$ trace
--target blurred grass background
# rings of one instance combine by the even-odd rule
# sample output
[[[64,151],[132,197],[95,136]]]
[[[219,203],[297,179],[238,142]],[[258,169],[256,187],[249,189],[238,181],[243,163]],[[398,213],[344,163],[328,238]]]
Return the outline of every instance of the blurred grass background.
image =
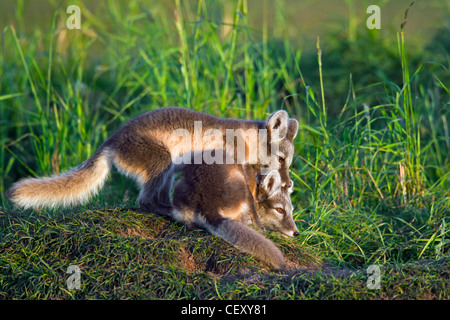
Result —
[[[85,161],[107,137],[129,119],[143,112],[166,106],[183,106],[220,116],[262,119],[275,110],[284,109],[301,123],[291,173],[296,186],[293,198],[296,218],[302,233],[298,243],[316,248],[321,255],[338,263],[356,266],[369,263],[449,258],[450,173],[449,92],[450,84],[450,1],[416,1],[409,9],[410,1],[294,1],[290,0],[180,1],[8,1],[0,0],[1,49],[0,62],[0,188],[3,210],[14,212],[2,193],[20,177],[48,175],[64,171]],[[133,183],[114,173],[101,194],[87,206],[135,205],[137,190]],[[73,3],[81,7],[81,30],[66,29],[66,8]],[[368,30],[366,7],[377,3],[381,9],[381,30]]]

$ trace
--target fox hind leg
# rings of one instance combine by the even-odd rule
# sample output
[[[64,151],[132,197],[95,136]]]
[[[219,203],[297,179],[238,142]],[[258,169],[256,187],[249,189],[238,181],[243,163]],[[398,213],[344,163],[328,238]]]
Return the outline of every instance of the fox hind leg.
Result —
[[[171,211],[172,205],[170,198],[170,192],[172,185],[174,166],[169,150],[159,142],[147,137],[143,137],[137,133],[129,134],[127,139],[122,138],[120,142],[116,142],[114,146],[116,155],[114,163],[120,172],[136,180],[141,187],[138,203],[141,208],[146,211],[167,215]]]
[[[160,214],[170,216],[172,211],[172,202],[170,198],[170,192],[172,188],[173,182],[173,165],[170,165],[156,177],[150,180],[144,184],[140,192],[138,202],[139,205],[143,210]]]

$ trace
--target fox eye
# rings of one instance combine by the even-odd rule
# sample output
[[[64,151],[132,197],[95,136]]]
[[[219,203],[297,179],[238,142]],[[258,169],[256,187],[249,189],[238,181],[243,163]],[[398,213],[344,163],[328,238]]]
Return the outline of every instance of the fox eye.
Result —
[[[277,208],[276,211],[281,214],[284,214],[286,212],[281,208]]]
[[[286,159],[280,156],[279,157],[278,161],[279,159],[279,163],[283,163],[285,160]]]

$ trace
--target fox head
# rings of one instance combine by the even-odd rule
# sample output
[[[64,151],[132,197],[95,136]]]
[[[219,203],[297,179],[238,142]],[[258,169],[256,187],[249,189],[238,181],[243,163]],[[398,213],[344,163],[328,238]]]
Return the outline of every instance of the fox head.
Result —
[[[294,152],[294,138],[296,137],[299,126],[297,120],[288,118],[288,113],[282,110],[274,113],[264,122],[264,127],[267,131],[267,140],[262,142],[267,144],[266,154],[269,159],[265,159],[265,167],[262,171],[263,174],[276,170],[279,172],[281,180],[281,186],[286,187],[290,182],[289,173],[289,169],[292,163]]]
[[[293,190],[293,183],[291,179],[288,186],[282,187],[281,177],[279,171],[274,170],[262,177],[257,188],[257,210],[258,216],[263,225],[275,231],[281,232],[284,235],[289,237],[298,236],[299,232],[293,219],[293,208],[290,197],[290,194]]]

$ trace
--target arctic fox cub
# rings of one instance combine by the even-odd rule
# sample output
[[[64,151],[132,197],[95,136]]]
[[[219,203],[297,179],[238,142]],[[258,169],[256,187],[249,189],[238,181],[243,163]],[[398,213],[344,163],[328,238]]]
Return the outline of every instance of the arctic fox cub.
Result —
[[[297,236],[299,233],[292,216],[293,207],[290,198],[293,182],[283,188],[279,172],[275,170],[264,176],[260,176],[257,172],[247,165],[225,164],[200,165],[192,164],[184,167],[182,176],[176,184],[173,197],[174,207],[171,217],[192,227],[201,227],[225,240],[242,251],[252,254],[277,269],[283,268],[285,264],[284,258],[280,250],[269,240],[247,225],[251,222],[258,227],[266,226],[289,237]]]
[[[65,173],[49,177],[24,179],[12,185],[6,195],[15,203],[23,208],[57,207],[69,206],[84,203],[103,186],[113,164],[122,173],[136,180],[141,188],[138,203],[142,209],[162,214],[170,214],[172,207],[170,196],[174,171],[180,167],[173,162],[181,157],[180,151],[193,154],[211,149],[223,148],[224,140],[233,147],[237,145],[234,138],[245,142],[243,146],[246,151],[252,148],[258,150],[258,155],[266,153],[266,158],[270,160],[266,166],[279,171],[284,184],[289,183],[289,170],[294,150],[293,139],[297,133],[298,125],[296,119],[289,119],[285,111],[275,112],[264,121],[255,121],[220,118],[188,109],[173,107],[167,107],[145,113],[127,123],[103,143],[90,159]],[[173,132],[194,134],[195,126],[201,123],[201,132],[211,139],[181,139]],[[248,143],[246,134],[249,130],[266,132],[266,136],[260,137],[252,144]],[[211,138],[211,132],[222,134],[222,139]],[[226,139],[227,132],[234,132],[236,136],[230,140]],[[263,162],[259,157],[254,165],[262,168]],[[249,160],[246,155],[240,159]],[[273,150],[274,142],[277,148]]]

